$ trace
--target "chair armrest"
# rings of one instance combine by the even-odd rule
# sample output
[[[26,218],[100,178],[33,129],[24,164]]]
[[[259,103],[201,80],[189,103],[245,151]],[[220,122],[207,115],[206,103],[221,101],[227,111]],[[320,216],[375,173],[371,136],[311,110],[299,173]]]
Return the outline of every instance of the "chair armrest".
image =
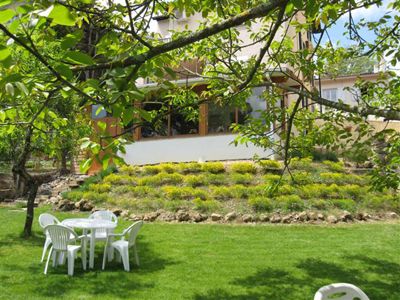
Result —
[[[90,237],[86,235],[80,235],[82,236],[79,236],[76,238],[81,240],[84,239],[90,239]]]
[[[110,237],[121,237],[125,235],[124,233],[117,234],[113,233],[108,233],[107,236]]]

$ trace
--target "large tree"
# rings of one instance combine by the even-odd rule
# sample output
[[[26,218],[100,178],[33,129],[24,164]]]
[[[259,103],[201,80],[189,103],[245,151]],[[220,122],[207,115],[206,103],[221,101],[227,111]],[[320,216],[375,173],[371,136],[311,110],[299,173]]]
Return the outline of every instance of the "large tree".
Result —
[[[354,106],[322,98],[311,83],[315,74],[324,74],[325,66],[339,61],[344,53],[331,45],[322,43],[329,29],[344,15],[349,19],[348,31],[360,50],[347,53],[348,58],[365,55],[374,56],[377,60],[392,54],[392,64],[396,65],[400,59],[399,42],[399,0],[391,3],[392,14],[386,14],[374,22],[361,21],[357,25],[352,16],[355,10],[382,5],[382,1],[309,1],[287,0],[244,1],[178,0],[174,1],[150,0],[98,1],[93,0],[13,1],[1,1],[0,22],[0,54],[2,78],[2,108],[0,118],[10,135],[23,126],[26,151],[22,151],[12,170],[27,178],[25,163],[32,150],[31,140],[44,135],[48,128],[38,127],[38,120],[57,121],[51,130],[55,133],[62,128],[63,123],[60,112],[51,107],[54,98],[79,99],[79,108],[94,104],[102,105],[109,113],[118,118],[125,131],[117,136],[108,135],[103,124],[99,123],[100,136],[98,141],[85,140],[83,146],[92,150],[93,156],[84,167],[88,167],[93,159],[101,159],[106,167],[109,160],[120,162],[117,153],[123,150],[123,135],[145,122],[156,122],[168,110],[162,110],[156,115],[149,114],[133,103],[140,103],[150,92],[137,88],[137,78],[150,78],[158,84],[168,103],[187,111],[188,118],[200,102],[216,102],[222,105],[244,106],[245,101],[253,87],[265,86],[268,106],[261,119],[248,121],[247,125],[235,127],[242,134],[238,142],[252,142],[263,147],[272,148],[284,157],[286,170],[293,156],[308,153],[314,146],[361,147],[368,145],[371,151],[377,143],[375,178],[376,186],[398,188],[399,178],[398,172],[400,137],[398,132],[386,129],[377,133],[372,131],[367,121],[368,116],[383,117],[387,122],[400,121],[399,78],[394,75],[369,88]],[[204,19],[195,30],[185,29],[171,32],[171,38],[166,40],[148,29],[154,16],[167,16],[174,18],[174,13],[184,11],[188,17],[200,13]],[[177,87],[173,81],[177,71],[203,77],[209,88],[198,97],[182,97],[182,89]],[[319,31],[313,47],[303,46],[294,51],[293,42],[294,35],[309,30]],[[192,70],[179,68],[182,62],[199,58],[204,66],[201,73],[195,75]],[[243,61],[239,56],[244,48],[258,46],[258,53]],[[287,106],[276,105],[283,91],[294,96],[292,104]],[[366,42],[359,31],[364,27],[375,32],[376,39]],[[19,55],[40,66],[35,73],[24,67],[26,60],[18,59]],[[250,42],[243,44],[238,27],[250,31]],[[274,73],[279,73],[283,79],[297,82],[291,86],[273,78]],[[316,103],[331,108],[323,113],[312,108]],[[25,232],[29,234],[33,212],[31,208]],[[356,128],[357,134],[348,130],[349,123]],[[56,49],[50,52],[49,45]],[[18,87],[18,93],[11,90]]]

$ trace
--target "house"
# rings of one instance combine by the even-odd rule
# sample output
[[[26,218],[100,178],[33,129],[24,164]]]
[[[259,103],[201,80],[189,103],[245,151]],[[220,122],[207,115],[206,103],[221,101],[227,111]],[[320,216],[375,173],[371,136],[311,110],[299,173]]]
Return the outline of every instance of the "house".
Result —
[[[130,164],[151,164],[163,162],[176,162],[199,161],[251,159],[256,155],[262,158],[270,156],[273,152],[255,146],[251,144],[234,146],[232,143],[238,135],[231,132],[230,127],[233,123],[239,123],[244,122],[246,115],[258,116],[261,110],[266,109],[266,101],[259,96],[265,91],[266,87],[258,87],[252,89],[252,94],[247,100],[247,111],[234,107],[223,107],[210,103],[200,104],[198,108],[198,120],[187,121],[178,111],[168,114],[162,121],[162,125],[155,129],[150,126],[143,126],[135,130],[132,135],[135,142],[126,147],[125,161]],[[187,18],[184,13],[176,13],[175,17],[163,16],[156,17],[152,25],[152,30],[160,34],[161,38],[166,41],[170,38],[170,30],[196,29],[202,17],[199,13]],[[178,75],[174,83],[183,86],[193,86],[192,90],[198,93],[208,88],[204,80],[200,77],[192,74],[200,72],[204,66],[200,61],[182,62],[183,69],[191,71],[185,75]],[[286,22],[283,27],[278,30],[277,39],[286,34],[294,40],[293,51],[311,47],[311,31],[298,32]],[[292,86],[298,86],[298,82],[290,79],[281,71],[275,70],[267,71],[273,81]],[[254,44],[242,49],[237,58],[244,61],[260,52],[260,44]],[[112,126],[112,118],[106,116],[106,112],[96,115],[97,106],[92,106],[92,119],[106,121],[113,132],[118,133],[121,129]],[[148,100],[140,103],[142,109],[150,111],[156,111],[161,108],[157,101]],[[157,89],[157,83],[152,82],[145,78],[137,80],[137,87],[144,89]],[[250,34],[243,25],[237,27],[243,44],[250,44]],[[276,105],[287,105],[294,96],[283,93],[281,102]],[[284,72],[292,72],[290,66],[283,66]],[[297,17],[299,22],[305,17],[299,13]],[[255,32],[262,24],[254,24]],[[297,76],[298,80],[304,80],[301,74]]]

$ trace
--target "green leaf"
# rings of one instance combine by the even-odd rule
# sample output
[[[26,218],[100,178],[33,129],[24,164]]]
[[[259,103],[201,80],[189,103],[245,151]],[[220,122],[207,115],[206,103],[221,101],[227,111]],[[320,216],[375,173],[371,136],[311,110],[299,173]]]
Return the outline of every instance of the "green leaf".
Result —
[[[14,90],[14,86],[10,83],[6,83],[5,88],[6,91],[9,95],[13,96],[15,91]]]
[[[71,62],[74,63],[86,65],[92,65],[94,64],[94,60],[88,55],[84,53],[77,51],[68,51],[65,56],[66,59]]]
[[[48,16],[48,17],[53,19],[53,23],[66,26],[74,26],[76,21],[75,17],[72,15],[69,9],[61,5],[56,4]]]
[[[0,7],[6,6],[7,5],[11,3],[11,0],[3,0],[1,1],[0,2]]]
[[[83,34],[82,31],[78,30],[70,34],[67,34],[62,40],[60,45],[62,49],[66,50],[70,48],[75,46],[82,38]]]
[[[91,167],[93,160],[94,159],[90,158],[80,164],[80,170],[82,173],[86,173],[89,169]]]
[[[71,70],[67,65],[63,64],[57,64],[59,65],[55,66],[55,70],[62,76],[69,80],[73,78],[73,74]]]
[[[0,23],[4,24],[5,23],[12,19],[15,16],[16,12],[10,9],[6,9],[8,10],[4,10],[0,11]]]
[[[99,121],[97,123],[98,128],[103,131],[105,131],[107,126],[107,124],[105,122]]]
[[[4,47],[0,47],[0,61],[3,61],[7,59],[11,54],[10,50],[9,49],[9,48]]]
[[[29,93],[28,89],[26,87],[23,83],[19,82],[15,82],[15,84],[20,91],[26,95],[30,94]]]

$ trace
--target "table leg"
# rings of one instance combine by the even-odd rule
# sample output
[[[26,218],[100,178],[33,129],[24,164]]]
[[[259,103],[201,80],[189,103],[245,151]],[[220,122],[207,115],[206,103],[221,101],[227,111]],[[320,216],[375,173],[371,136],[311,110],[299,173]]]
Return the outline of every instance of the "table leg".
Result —
[[[93,269],[94,265],[94,261],[95,243],[95,229],[93,229],[91,230],[90,247],[89,264],[89,268]]]

